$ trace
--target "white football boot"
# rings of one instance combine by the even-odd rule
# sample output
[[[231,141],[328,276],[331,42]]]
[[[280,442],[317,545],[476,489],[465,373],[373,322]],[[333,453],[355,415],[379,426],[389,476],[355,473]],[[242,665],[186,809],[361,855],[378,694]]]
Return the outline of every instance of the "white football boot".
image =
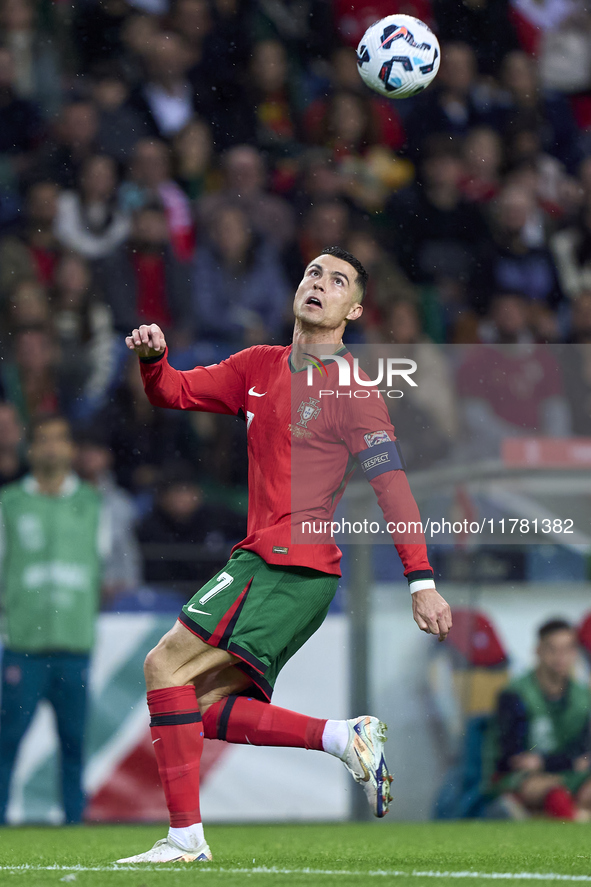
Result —
[[[176,844],[171,838],[159,839],[149,851],[126,858],[117,859],[116,863],[161,863],[182,862],[186,863],[193,862],[206,862],[212,860],[212,855],[208,845],[204,840],[196,849],[188,850]]]
[[[387,729],[386,725],[374,717],[363,716],[347,721],[349,729],[349,740],[345,751],[341,759],[355,780],[362,785],[372,812],[377,817],[381,818],[387,813],[391,801],[390,786],[393,779],[390,775],[384,757],[384,746],[387,739],[386,733]]]

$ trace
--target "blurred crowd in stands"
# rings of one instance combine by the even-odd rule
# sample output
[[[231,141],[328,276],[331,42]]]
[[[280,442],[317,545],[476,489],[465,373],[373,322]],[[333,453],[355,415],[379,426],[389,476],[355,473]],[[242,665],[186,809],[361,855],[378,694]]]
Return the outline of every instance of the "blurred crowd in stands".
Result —
[[[16,479],[25,470],[27,425],[39,413],[58,412],[68,417],[80,442],[78,472],[95,484],[120,490],[146,542],[236,540],[242,536],[247,466],[242,425],[224,417],[159,411],[145,400],[136,360],[125,351],[124,336],[141,322],[157,322],[166,330],[172,364],[181,369],[211,363],[253,343],[289,344],[292,321],[291,300],[304,267],[325,245],[338,244],[352,251],[371,272],[363,319],[347,331],[349,343],[389,343],[418,348],[433,344],[591,344],[591,17],[580,0],[228,0],[0,0],[0,454],[0,484]],[[478,425],[496,415],[499,438],[507,422],[518,433],[591,434],[591,371],[588,348],[580,351],[580,389],[570,406],[550,357],[539,360],[524,397],[531,407],[527,420],[501,396],[479,411],[469,380],[459,393],[472,402],[463,412],[452,403],[456,387],[443,374],[421,407],[435,429],[432,460],[459,438],[462,421]],[[439,77],[423,95],[395,103],[369,92],[357,74],[355,46],[369,23],[395,11],[416,15],[434,27],[443,48]],[[425,351],[425,365],[437,372],[437,355]],[[158,578],[155,560],[145,575]]]

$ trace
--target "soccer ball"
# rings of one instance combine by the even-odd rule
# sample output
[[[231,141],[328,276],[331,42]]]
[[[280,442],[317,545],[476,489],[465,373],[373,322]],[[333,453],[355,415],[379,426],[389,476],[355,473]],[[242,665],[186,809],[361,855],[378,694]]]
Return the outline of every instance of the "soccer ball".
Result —
[[[422,21],[409,15],[394,14],[377,21],[368,28],[357,49],[357,63],[361,79],[373,90],[390,98],[406,98],[414,95],[425,89],[436,76],[440,63],[440,48],[436,36]]]

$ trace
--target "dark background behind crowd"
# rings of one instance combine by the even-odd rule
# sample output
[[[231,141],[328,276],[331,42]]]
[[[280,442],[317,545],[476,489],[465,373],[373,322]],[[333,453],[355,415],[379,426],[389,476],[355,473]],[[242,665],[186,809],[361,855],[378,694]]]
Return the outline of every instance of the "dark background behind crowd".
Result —
[[[69,418],[79,442],[77,471],[112,498],[121,528],[145,544],[144,577],[150,581],[201,581],[244,533],[247,469],[244,425],[226,417],[152,409],[143,394],[137,363],[125,350],[123,337],[142,322],[158,322],[166,331],[173,365],[181,369],[217,361],[253,343],[289,344],[292,296],[305,265],[326,245],[338,244],[355,253],[371,274],[363,319],[347,332],[349,343],[393,343],[420,350],[438,388],[423,384],[423,402],[408,416],[399,404],[393,421],[428,429],[435,462],[460,440],[462,423],[496,422],[496,441],[508,432],[591,435],[591,369],[586,348],[581,351],[576,398],[546,362],[527,397],[534,408],[526,422],[518,403],[508,406],[503,394],[479,406],[475,392],[452,383],[432,346],[440,343],[587,344],[591,342],[591,19],[582,0],[159,0],[53,0],[1,0],[0,13],[0,484],[16,479],[26,470],[26,430],[35,415],[56,411]],[[442,69],[429,90],[415,98],[394,103],[369,92],[358,76],[354,49],[368,24],[394,11],[417,15],[433,27],[442,45]],[[139,557],[129,550],[109,581],[114,591],[132,587],[140,581]],[[203,560],[163,559],[159,546],[188,543],[211,553]]]

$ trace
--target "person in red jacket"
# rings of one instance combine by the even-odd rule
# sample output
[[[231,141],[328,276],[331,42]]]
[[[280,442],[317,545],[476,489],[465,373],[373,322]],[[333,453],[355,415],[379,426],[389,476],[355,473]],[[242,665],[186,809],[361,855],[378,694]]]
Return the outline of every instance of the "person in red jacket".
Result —
[[[374,815],[383,816],[389,808],[391,779],[384,759],[385,725],[369,715],[343,721],[312,718],[275,707],[269,702],[279,670],[322,624],[338,583],[340,554],[330,531],[309,541],[304,526],[329,526],[356,459],[361,464],[389,524],[417,523],[421,520],[405,474],[384,400],[374,388],[370,398],[323,398],[320,391],[339,390],[341,366],[352,363],[341,341],[346,324],[360,317],[368,274],[358,260],[340,247],[329,247],[310,262],[295,295],[293,345],[289,347],[258,345],[240,352],[217,365],[180,372],[168,365],[164,332],[155,324],[139,326],[125,341],[139,355],[146,394],[153,405],[238,415],[246,421],[249,458],[249,503],[247,535],[233,550],[229,563],[184,606],[176,624],[147,656],[145,668],[153,745],[170,815],[170,833],[149,851],[118,861],[143,863],[211,860],[199,812],[199,767],[204,736],[237,743],[311,748],[337,755],[364,789]],[[451,626],[450,608],[436,590],[422,532],[393,536],[411,591],[413,616],[420,629],[445,639]],[[322,374],[306,372],[311,349],[317,356],[334,355]]]

